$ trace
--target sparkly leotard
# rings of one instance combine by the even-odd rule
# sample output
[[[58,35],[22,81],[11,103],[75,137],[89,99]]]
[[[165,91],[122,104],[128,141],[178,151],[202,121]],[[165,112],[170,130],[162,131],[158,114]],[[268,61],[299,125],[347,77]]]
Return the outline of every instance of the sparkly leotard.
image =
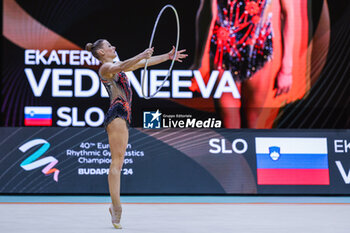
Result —
[[[272,13],[267,10],[270,0],[217,0],[218,13],[213,30],[213,34],[211,40],[211,48],[210,53],[218,70],[230,70],[236,80],[244,80],[249,78],[263,66],[267,60],[271,58],[273,50],[272,45],[272,38],[273,36],[271,22]]]
[[[119,72],[121,73],[115,74],[114,78],[109,80],[101,78],[101,80],[105,87],[109,95],[110,99],[110,107],[106,114],[104,124],[105,129],[111,121],[118,117],[124,119],[129,125],[131,122],[131,110],[132,92],[126,74],[123,72]]]

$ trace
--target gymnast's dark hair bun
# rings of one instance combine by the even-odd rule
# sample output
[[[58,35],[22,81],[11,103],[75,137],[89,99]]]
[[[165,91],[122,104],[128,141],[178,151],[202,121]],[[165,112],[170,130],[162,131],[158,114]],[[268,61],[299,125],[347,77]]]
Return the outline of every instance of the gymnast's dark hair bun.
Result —
[[[85,47],[86,50],[91,52],[92,50],[93,44],[91,43],[87,43]]]

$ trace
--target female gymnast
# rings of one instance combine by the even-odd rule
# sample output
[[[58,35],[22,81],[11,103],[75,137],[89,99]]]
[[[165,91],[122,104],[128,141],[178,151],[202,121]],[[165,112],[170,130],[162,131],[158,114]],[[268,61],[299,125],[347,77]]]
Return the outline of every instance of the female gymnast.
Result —
[[[199,69],[206,84],[212,70],[220,70],[220,79],[224,71],[230,71],[241,94],[241,98],[234,98],[231,93],[224,93],[215,103],[219,108],[226,128],[238,128],[242,127],[255,128],[271,128],[281,108],[287,104],[303,97],[308,89],[308,73],[306,69],[309,30],[308,25],[308,0],[201,0],[201,2],[197,16],[196,52],[192,69]],[[193,79],[193,83],[190,89],[194,92],[200,91],[195,79]]]
[[[147,58],[149,67],[173,59],[175,55],[175,46],[170,52],[156,56],[152,56],[155,48],[150,48],[130,59],[123,61],[112,62],[116,56],[115,47],[110,44],[106,39],[100,39],[95,42],[86,44],[86,50],[91,51],[94,57],[98,59],[102,64],[99,70],[100,78],[106,89],[110,98],[110,107],[105,116],[104,126],[107,132],[109,141],[112,160],[109,171],[108,179],[109,187],[112,203],[109,209],[112,219],[113,226],[118,229],[122,228],[120,222],[122,212],[122,208],[120,200],[120,184],[121,172],[124,160],[124,156],[128,142],[128,127],[131,121],[131,108],[132,92],[125,72],[132,71],[145,66]],[[175,61],[180,62],[189,55],[184,54],[185,50],[181,50],[176,53]]]

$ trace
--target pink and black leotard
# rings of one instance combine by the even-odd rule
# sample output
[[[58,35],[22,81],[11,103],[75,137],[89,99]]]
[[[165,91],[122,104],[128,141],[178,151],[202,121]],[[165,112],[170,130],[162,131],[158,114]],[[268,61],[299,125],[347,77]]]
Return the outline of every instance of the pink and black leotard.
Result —
[[[114,75],[113,79],[108,80],[103,78],[101,80],[105,87],[109,95],[110,99],[110,106],[105,116],[104,127],[106,128],[111,121],[118,117],[124,119],[128,123],[128,127],[131,122],[131,110],[132,92],[127,76],[123,71]]]

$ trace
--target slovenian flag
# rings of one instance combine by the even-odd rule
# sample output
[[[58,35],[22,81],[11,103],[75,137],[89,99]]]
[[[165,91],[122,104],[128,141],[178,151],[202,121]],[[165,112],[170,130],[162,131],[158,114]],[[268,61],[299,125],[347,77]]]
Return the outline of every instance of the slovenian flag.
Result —
[[[267,137],[255,137],[256,148],[257,168],[257,183],[260,185],[329,185],[329,174],[328,161],[327,138],[289,138]]]
[[[52,107],[46,107],[39,106],[41,107],[35,106],[26,106],[25,109],[25,120],[24,122],[25,126],[52,126]]]

